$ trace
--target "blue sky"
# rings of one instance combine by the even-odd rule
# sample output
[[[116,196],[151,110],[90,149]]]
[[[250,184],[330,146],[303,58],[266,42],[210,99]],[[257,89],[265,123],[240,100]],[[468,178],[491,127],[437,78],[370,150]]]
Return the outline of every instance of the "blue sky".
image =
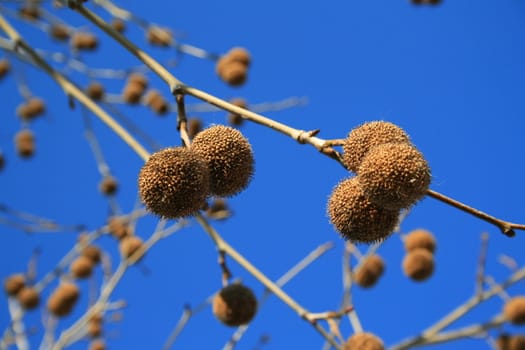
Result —
[[[366,121],[385,119],[404,128],[433,168],[431,188],[500,218],[525,224],[523,175],[525,66],[525,4],[521,1],[445,1],[439,6],[415,6],[406,1],[305,2],[301,3],[271,1],[248,3],[242,1],[150,2],[131,0],[118,4],[155,24],[172,28],[178,40],[220,54],[235,46],[245,46],[254,56],[247,84],[240,88],[228,87],[215,76],[213,62],[185,55],[170,71],[184,82],[225,99],[243,95],[252,104],[282,100],[292,96],[307,97],[308,105],[262,114],[299,129],[320,129],[322,139],[344,138],[352,128]],[[326,216],[326,201],[333,187],[350,173],[314,149],[259,125],[246,123],[240,129],[252,144],[256,161],[255,177],[247,190],[229,201],[234,214],[228,221],[212,223],[230,244],[274,280],[323,242],[332,241],[336,246],[283,288],[312,313],[337,309],[342,295],[341,264],[344,242],[334,231]],[[26,64],[14,63],[15,72],[0,82],[1,109],[0,146],[8,161],[0,176],[0,203],[65,224],[85,224],[90,231],[104,225],[109,211],[108,201],[96,191],[100,179],[93,156],[85,139],[81,109],[70,110],[63,92],[43,74]],[[426,283],[415,283],[404,277],[400,267],[404,254],[399,233],[392,236],[377,251],[387,262],[385,275],[372,290],[354,289],[354,304],[364,328],[379,335],[388,346],[415,335],[470,297],[474,291],[481,233],[490,234],[486,272],[497,281],[505,280],[511,272],[497,260],[504,254],[523,266],[524,231],[510,239],[500,234],[497,228],[428,197],[415,207],[401,225],[401,234],[422,226],[437,235],[436,272]],[[114,292],[112,300],[127,300],[121,322],[106,322],[105,339],[110,349],[161,348],[187,304],[197,306],[222,286],[215,245],[192,219],[189,226],[155,245],[139,265],[130,269]],[[25,269],[35,249],[39,249],[37,280],[51,270],[77,239],[77,232],[27,234],[3,225],[0,249],[0,278]],[[280,300],[273,296],[260,310],[238,348],[252,350],[263,333],[271,337],[264,349],[321,348],[324,340]],[[137,196],[137,176],[143,161],[98,120],[91,118],[93,127],[110,168],[121,186],[116,199],[124,213],[133,210]],[[37,154],[29,161],[16,157],[12,139],[21,124],[14,111],[22,99],[16,87],[22,78],[34,94],[46,99],[47,114],[30,125],[37,138]],[[209,307],[192,318],[172,349],[222,348],[234,331],[215,321]],[[97,54],[81,54],[81,60],[93,67],[117,69],[137,66],[141,63],[81,17],[67,9],[53,10],[73,26],[90,28],[102,39]],[[119,107],[123,113],[164,147],[181,144],[175,126],[175,113],[159,119],[144,107]],[[67,45],[52,43],[44,33],[6,14],[33,46],[51,51],[67,52]],[[451,329],[488,320],[502,309],[502,298],[495,297],[453,325]],[[130,23],[126,35],[164,64],[176,57],[174,50],[148,47],[141,28]],[[89,286],[99,285],[103,276],[98,270],[92,282],[79,282],[85,292],[73,315],[60,322],[58,329],[66,328],[87,308]],[[35,349],[43,337],[40,312],[26,314],[26,326],[36,331],[29,338]],[[491,349],[484,338],[442,344],[435,349]],[[264,287],[231,259],[227,263],[233,273],[260,295]],[[137,235],[147,239],[158,221],[150,215],[137,222]],[[118,261],[117,246],[109,236],[96,241],[111,257],[114,267]],[[224,123],[226,112],[192,113],[207,124]],[[6,297],[0,294],[0,329],[5,329],[9,323]],[[149,71],[150,84],[169,97],[169,88]],[[103,79],[109,91],[119,93],[124,82],[117,79]],[[89,81],[84,75],[73,72],[70,77],[82,87]],[[522,282],[508,291],[510,295],[525,294]],[[340,325],[344,337],[352,333],[347,318]],[[16,5],[3,2],[2,9],[15,9]],[[81,340],[74,348],[85,348],[87,343]],[[188,97],[188,109],[198,101]],[[506,331],[519,332],[517,328],[505,326]],[[95,8],[106,20],[111,16]]]

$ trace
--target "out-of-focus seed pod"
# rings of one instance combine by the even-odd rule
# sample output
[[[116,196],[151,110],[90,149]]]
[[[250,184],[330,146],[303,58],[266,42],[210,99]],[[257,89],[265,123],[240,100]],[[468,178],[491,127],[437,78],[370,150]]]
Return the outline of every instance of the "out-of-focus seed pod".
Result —
[[[365,332],[359,332],[361,333],[356,333],[351,336],[346,342],[343,347],[344,350],[385,350],[384,345],[382,340],[375,335],[371,333]]]
[[[36,20],[40,18],[40,9],[36,6],[33,4],[26,4],[19,9],[19,15],[24,18],[30,20]]]
[[[15,145],[18,155],[24,158],[28,158],[34,155],[35,150],[35,146],[34,135],[29,129],[25,129],[18,132],[15,136]]]
[[[78,300],[80,296],[80,290],[76,284],[69,282],[61,282],[52,293],[49,297],[47,303],[47,308],[49,312],[55,316],[60,317],[66,316],[71,313]]]
[[[92,99],[96,101],[100,101],[104,97],[105,91],[104,87],[101,83],[97,82],[91,82],[88,86],[86,90],[86,94]]]
[[[0,79],[1,79],[7,75],[11,68],[9,61],[6,59],[0,59]]]
[[[127,221],[120,217],[111,217],[108,221],[108,229],[110,234],[119,240],[125,237],[133,234],[131,227]]]
[[[354,275],[354,279],[356,283],[360,286],[365,288],[369,288],[375,285],[384,272],[385,266],[383,259],[378,255],[373,254],[365,259],[361,266],[358,267]]]
[[[143,246],[143,242],[141,238],[137,236],[126,236],[120,241],[119,248],[122,257],[126,259],[130,258],[136,252]],[[137,261],[141,259],[142,257],[141,255],[137,260]]]
[[[125,22],[121,19],[117,18],[115,18],[111,21],[111,25],[116,32],[122,33],[126,30],[126,26]]]
[[[19,302],[22,307],[27,310],[31,310],[36,308],[39,305],[40,301],[40,296],[37,290],[33,287],[24,286],[16,295]]]
[[[213,312],[216,318],[226,325],[231,326],[238,326],[249,323],[253,318],[257,311],[257,301],[251,289],[243,285],[236,283],[225,287],[213,298]]]
[[[503,313],[506,319],[511,323],[517,325],[525,324],[525,296],[516,296],[506,302],[503,309]]]
[[[85,256],[80,256],[78,257],[71,263],[70,268],[71,273],[73,277],[81,279],[87,278],[91,276],[93,268],[94,265],[92,260]]]
[[[509,350],[525,350],[525,336],[521,335],[514,335],[510,338],[509,345]]]
[[[193,140],[194,136],[202,130],[202,123],[201,119],[197,118],[188,118],[187,121],[188,136]]]
[[[100,263],[102,255],[100,248],[94,245],[89,245],[85,247],[81,250],[81,255],[90,259],[93,264],[97,264]]]
[[[100,339],[96,339],[96,340],[91,341],[89,346],[89,350],[106,350],[106,345],[104,341]]]
[[[77,32],[72,35],[71,40],[71,45],[74,49],[81,50],[91,51],[95,50],[98,46],[98,38],[94,34],[86,32]]]
[[[45,113],[46,107],[44,100],[37,97],[31,97],[26,101],[18,106],[16,113],[22,120],[26,121],[30,121],[41,115]]]
[[[146,77],[139,73],[133,73],[128,76],[127,82],[122,93],[123,100],[128,103],[133,104],[137,104],[140,100],[144,92],[148,85],[148,81]]]
[[[103,331],[103,319],[101,315],[99,314],[95,314],[97,315],[92,316],[87,323],[87,333],[89,337],[94,338],[99,337],[102,335]]]
[[[52,38],[60,41],[64,41],[69,39],[70,37],[70,33],[69,29],[65,26],[61,24],[53,24],[50,28],[49,33]]]
[[[103,178],[99,184],[99,189],[102,194],[107,195],[112,195],[116,193],[118,189],[118,181],[113,176],[107,175],[103,177]]]
[[[144,98],[145,104],[151,108],[156,114],[161,115],[166,114],[169,110],[169,104],[160,93],[160,92],[154,89],[150,89],[146,94]]]
[[[228,121],[229,124],[233,126],[239,127],[240,126],[244,123],[244,120],[241,115],[234,113],[229,113],[227,117]],[[246,109],[248,108],[248,105],[245,99],[241,98],[235,98],[229,102],[239,107]]]
[[[406,276],[410,278],[415,281],[422,281],[426,280],[431,277],[434,271],[434,261],[433,254],[426,249],[422,248],[418,248],[407,253],[404,258],[402,264],[403,270]]]
[[[328,201],[327,210],[330,221],[334,226],[335,230],[340,233],[343,238],[352,242],[361,243],[373,243],[381,241],[387,238],[394,230],[398,222],[399,210],[394,210],[386,209],[371,202],[364,194],[360,184],[356,177],[352,177],[341,181],[333,190]]]
[[[149,43],[153,45],[162,47],[166,47],[170,46],[173,42],[173,34],[169,29],[156,26],[152,26],[148,29],[146,37]]]
[[[429,231],[425,229],[415,229],[408,233],[404,238],[404,246],[406,251],[409,252],[416,249],[421,248],[427,249],[429,252],[434,253],[436,246],[436,241],[433,234]]]
[[[8,296],[16,296],[22,288],[24,288],[26,284],[26,279],[24,274],[18,273],[19,274],[15,274],[11,275],[4,280],[4,290]]]
[[[243,48],[237,47],[232,49],[218,60],[216,66],[216,72],[221,79],[232,86],[239,86],[244,84],[247,79],[247,75],[248,69],[251,63],[251,56],[247,50]]]

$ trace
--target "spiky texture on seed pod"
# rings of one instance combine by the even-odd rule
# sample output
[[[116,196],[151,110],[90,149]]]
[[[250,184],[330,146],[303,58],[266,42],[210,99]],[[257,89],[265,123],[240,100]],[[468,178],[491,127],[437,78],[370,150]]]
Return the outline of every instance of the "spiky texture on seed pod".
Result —
[[[39,305],[40,301],[40,296],[37,290],[33,287],[24,286],[16,295],[18,301],[23,308],[27,310],[30,310],[34,309]]]
[[[213,300],[213,312],[216,318],[224,324],[230,326],[238,326],[249,323],[253,318],[257,311],[257,300],[251,289],[239,283],[231,284],[221,289],[218,294],[216,294]]]
[[[102,99],[105,93],[105,89],[103,85],[101,83],[97,82],[91,82],[88,86],[86,90],[86,94],[92,99],[96,101],[98,101]]]
[[[126,236],[120,241],[119,245],[119,249],[122,257],[126,259],[130,258],[136,252],[143,246],[143,241],[140,237],[136,236]],[[141,256],[137,257],[137,261],[141,259],[143,257]]]
[[[234,113],[229,113],[227,117],[228,121],[229,124],[235,126],[239,127],[243,124],[244,120],[241,116],[241,115]],[[248,107],[246,100],[242,98],[235,98],[230,101],[230,103],[242,108],[247,109]]]
[[[120,217],[111,217],[108,221],[108,230],[111,235],[120,240],[121,239],[126,236],[134,234],[133,233],[131,227],[127,221]]]
[[[429,231],[425,229],[419,228],[421,229],[416,229],[409,232],[404,238],[404,246],[406,251],[409,252],[415,249],[422,248],[427,249],[429,252],[434,253],[436,248],[436,241],[433,234]]]
[[[173,41],[173,34],[169,29],[156,26],[153,26],[148,29],[147,34],[147,41],[151,44],[157,46],[164,47],[168,47]]]
[[[80,296],[80,290],[76,284],[69,282],[61,282],[52,293],[49,297],[47,303],[47,308],[50,313],[58,317],[62,317],[67,315],[71,313],[74,307]]]
[[[349,339],[348,339],[344,345],[344,350],[385,350],[382,340],[375,335],[371,333],[367,332],[354,333]]]
[[[216,196],[226,197],[236,195],[247,187],[254,173],[254,159],[251,145],[241,132],[234,128],[222,125],[215,125],[204,130],[196,135],[191,146],[192,151],[204,160],[209,170],[209,193]]]
[[[356,177],[352,177],[341,181],[333,190],[328,201],[327,211],[331,222],[344,239],[359,243],[372,243],[384,240],[392,233],[398,222],[399,210],[394,210],[386,209],[370,202],[364,194],[360,184]]]
[[[103,177],[103,178],[99,184],[99,188],[100,192],[106,195],[112,195],[116,193],[118,189],[118,183],[116,179],[112,176],[107,175]]]
[[[392,123],[384,121],[371,121],[360,125],[352,130],[350,132],[344,142],[343,147],[343,162],[347,169],[355,173],[358,169],[363,159],[370,150],[379,145],[386,143],[410,143],[409,137],[403,129]]]
[[[70,35],[69,29],[65,26],[60,24],[53,24],[50,28],[49,33],[53,39],[59,40],[60,41],[64,41],[68,39],[69,39]]]
[[[4,77],[10,70],[10,64],[8,60],[6,59],[0,59],[0,79]]]
[[[126,24],[125,23],[122,19],[116,18],[115,18],[111,21],[111,25],[116,32],[122,33],[124,32],[126,28]]]
[[[159,216],[167,218],[178,218],[194,214],[202,207],[208,195],[209,183],[209,171],[206,163],[198,154],[184,147],[172,147],[156,152],[149,158],[140,171],[138,181],[140,197],[149,211]]]
[[[4,281],[4,290],[8,296],[14,296],[18,294],[21,289],[26,286],[25,285],[26,279],[24,274],[14,274],[7,277]]]
[[[33,155],[35,150],[34,135],[29,129],[25,129],[18,132],[15,136],[15,145],[17,152],[20,156],[24,158],[28,158]]]
[[[387,143],[375,147],[365,156],[358,169],[358,173],[357,177],[362,185],[365,195],[373,202],[383,207],[393,209],[408,208],[425,195],[431,180],[431,172],[428,164],[423,155],[416,148],[409,144],[405,143]]]
[[[434,261],[433,254],[426,249],[422,248],[418,248],[407,253],[404,258],[402,263],[402,267],[405,275],[415,281],[423,281],[429,278],[433,274],[434,270]]]
[[[93,268],[94,265],[92,260],[85,256],[80,255],[82,256],[77,257],[71,264],[70,267],[70,271],[73,277],[81,279],[87,278],[87,277],[91,276]]]
[[[188,136],[192,139],[202,130],[202,123],[201,119],[197,118],[188,118],[187,121]]]
[[[86,50],[90,51],[95,50],[98,46],[98,38],[94,34],[86,32],[77,32],[72,35],[71,40],[71,46],[78,50]]]
[[[81,255],[90,259],[93,264],[97,264],[100,263],[102,255],[100,248],[94,245],[89,245],[85,247],[81,250]]]
[[[106,350],[106,345],[104,341],[100,339],[92,340],[89,346],[89,350]]]
[[[45,103],[42,99],[35,97],[31,97],[25,102],[21,104],[17,107],[17,114],[22,120],[26,121],[30,121],[37,117],[45,112],[46,108]]]
[[[505,317],[510,323],[518,325],[525,324],[525,296],[516,296],[506,302],[503,309],[503,313]]]
[[[354,275],[354,279],[357,284],[362,287],[367,288],[374,286],[378,280],[382,275],[384,271],[385,265],[383,259],[378,255],[372,255],[367,258],[365,258],[364,262],[357,269]]]
[[[160,93],[160,92],[154,89],[150,89],[146,94],[144,98],[144,100],[145,104],[151,108],[155,113],[159,115],[163,115],[167,113],[169,109],[169,105],[168,103]]]

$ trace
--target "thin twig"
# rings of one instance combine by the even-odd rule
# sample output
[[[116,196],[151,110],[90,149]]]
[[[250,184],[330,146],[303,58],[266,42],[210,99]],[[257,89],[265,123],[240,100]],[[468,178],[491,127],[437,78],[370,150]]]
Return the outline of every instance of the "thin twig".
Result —
[[[483,292],[484,288],[485,276],[486,261],[488,246],[488,241],[489,237],[488,233],[483,233],[481,236],[481,245],[478,264],[476,280],[476,295],[480,297]]]

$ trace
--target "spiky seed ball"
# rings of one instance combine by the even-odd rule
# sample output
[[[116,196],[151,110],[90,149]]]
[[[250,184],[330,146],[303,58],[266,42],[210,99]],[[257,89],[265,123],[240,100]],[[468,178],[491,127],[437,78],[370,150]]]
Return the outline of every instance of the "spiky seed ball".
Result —
[[[335,230],[341,234],[344,239],[359,243],[372,243],[384,240],[392,233],[398,222],[399,211],[395,210],[386,209],[371,202],[364,194],[360,184],[356,176],[342,181],[333,189],[328,201],[327,210],[330,221],[334,226]]]
[[[349,339],[348,339],[344,345],[344,350],[385,350],[382,340],[375,335],[371,333],[366,332],[354,333]]]
[[[202,129],[202,123],[201,119],[197,118],[188,118],[187,123],[188,135],[192,140]]]
[[[418,248],[407,253],[404,258],[402,264],[403,270],[406,276],[410,278],[415,281],[423,281],[429,278],[433,274],[434,270],[434,261],[433,254],[426,249],[422,248]]]
[[[68,39],[69,39],[70,35],[69,29],[65,26],[61,24],[53,24],[50,28],[49,34],[50,34],[52,38],[60,41],[64,41]]]
[[[126,236],[120,241],[119,248],[122,258],[123,256],[126,260],[127,259],[133,256],[143,245],[143,241],[140,237],[136,236]],[[141,259],[143,257],[141,256],[137,257],[137,261]]]
[[[91,82],[88,86],[86,90],[86,94],[92,99],[96,101],[98,101],[102,99],[105,93],[105,91],[104,87],[101,83],[97,82]]]
[[[111,217],[108,221],[108,230],[110,234],[119,240],[120,240],[126,236],[130,235],[133,233],[131,229],[131,227],[127,221],[120,217]]]
[[[393,209],[408,208],[425,195],[431,180],[431,172],[428,164],[421,152],[411,145],[407,143],[387,143],[375,147],[365,156],[358,169],[358,176],[359,181],[362,185],[365,195],[373,202],[383,207]]]
[[[237,126],[237,127],[242,125],[244,121],[244,120],[241,115],[234,113],[229,113],[227,117],[229,125]],[[235,98],[230,101],[230,103],[242,108],[247,109],[248,107],[246,100],[242,98]]]
[[[223,67],[222,72],[221,79],[230,85],[235,87],[243,85],[247,79],[247,67],[243,64],[239,62],[234,61],[230,61]]]
[[[39,305],[40,301],[40,296],[37,290],[33,287],[24,286],[17,294],[17,298],[21,306],[25,309],[30,310],[34,309]]]
[[[52,293],[49,297],[47,303],[47,308],[50,313],[58,317],[62,317],[70,314],[74,307],[80,296],[80,290],[76,284],[69,282],[62,282]]]
[[[10,64],[8,60],[6,59],[0,59],[0,79],[4,77],[10,70]]]
[[[92,340],[89,346],[89,350],[106,350],[106,345],[104,341],[100,339]]]
[[[409,137],[403,129],[392,123],[384,121],[371,121],[358,126],[350,131],[343,145],[343,163],[349,170],[355,173],[365,156],[372,148],[385,143],[410,143]]]
[[[429,231],[425,229],[419,228],[421,229],[416,229],[409,232],[404,238],[404,246],[406,251],[409,252],[416,249],[421,248],[427,249],[429,252],[434,253],[436,246],[436,241],[433,234]]]
[[[378,280],[382,275],[384,271],[385,265],[383,259],[378,255],[374,254],[365,259],[361,266],[358,267],[355,273],[354,277],[355,281],[358,285],[362,287],[367,288],[374,286]]]
[[[213,312],[216,318],[224,324],[230,326],[238,326],[249,323],[255,315],[257,310],[257,301],[255,296],[251,289],[239,283],[235,283],[222,288],[218,294],[213,298]]]
[[[118,189],[118,183],[116,179],[112,176],[107,175],[103,177],[103,178],[99,184],[99,188],[100,192],[106,195],[112,195],[116,193]]]
[[[198,154],[183,147],[174,147],[161,150],[151,155],[140,171],[138,180],[140,197],[149,211],[159,216],[167,218],[178,218],[191,215],[198,211],[204,203],[208,195],[209,183],[209,171],[206,163]]]
[[[81,254],[82,256],[86,257],[91,260],[91,261],[94,265],[100,263],[102,255],[100,248],[94,245],[88,245],[82,249]]]
[[[25,286],[26,279],[24,274],[14,274],[7,277],[4,281],[4,290],[8,296],[14,296],[18,294],[21,289]]]
[[[82,256],[82,255],[78,257],[71,263],[70,268],[71,273],[73,277],[81,279],[87,278],[87,277],[91,276],[93,268],[94,265],[92,260],[85,256]]]
[[[74,49],[81,50],[86,50],[90,51],[95,50],[98,46],[98,38],[94,34],[86,32],[77,32],[72,35],[71,40],[71,45]]]
[[[209,170],[209,193],[216,196],[226,197],[236,195],[247,187],[254,173],[254,159],[251,145],[241,132],[234,128],[222,125],[215,125],[204,130],[196,135],[191,146],[193,152],[204,160]]]
[[[21,157],[25,158],[29,158],[34,154],[35,150],[34,134],[28,129],[25,129],[18,132],[15,136],[15,145],[17,152]]]
[[[506,302],[503,309],[503,313],[505,317],[510,323],[518,325],[525,324],[525,296],[516,296]]]
[[[168,47],[173,41],[173,35],[169,29],[156,26],[153,26],[148,29],[147,34],[147,41],[151,44],[157,46],[164,47]]]
[[[114,18],[111,23],[111,25],[116,32],[122,33],[124,32],[126,28],[126,24],[125,23],[122,19],[116,18]]]

